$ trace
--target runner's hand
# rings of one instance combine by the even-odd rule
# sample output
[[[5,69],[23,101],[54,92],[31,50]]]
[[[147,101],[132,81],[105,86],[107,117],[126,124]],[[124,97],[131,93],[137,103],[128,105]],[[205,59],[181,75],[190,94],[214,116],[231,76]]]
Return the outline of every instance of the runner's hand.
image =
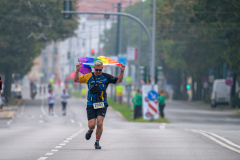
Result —
[[[125,66],[122,62],[120,66],[121,72],[124,72],[125,68]]]
[[[79,71],[81,67],[81,62],[80,62],[76,65],[76,69],[79,73]]]

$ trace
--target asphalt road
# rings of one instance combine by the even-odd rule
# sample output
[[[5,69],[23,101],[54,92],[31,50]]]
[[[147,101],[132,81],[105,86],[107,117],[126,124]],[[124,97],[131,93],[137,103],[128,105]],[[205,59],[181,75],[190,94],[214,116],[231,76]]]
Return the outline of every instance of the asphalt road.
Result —
[[[11,120],[5,119],[0,119],[0,160],[81,160],[101,159],[108,160],[121,160],[125,159],[132,160],[160,160],[222,160],[240,160],[240,116],[236,114],[234,110],[223,111],[210,109],[210,107],[189,102],[181,102],[177,101],[167,102],[165,112],[166,116],[171,122],[170,124],[158,123],[139,123],[127,122],[120,114],[109,107],[104,122],[104,130],[100,142],[102,150],[94,150],[95,132],[89,141],[85,140],[85,134],[87,130],[86,100],[71,98],[68,103],[66,116],[61,116],[60,90],[56,88],[57,100],[55,106],[55,112],[54,116],[49,116],[46,95],[42,96],[37,96],[35,100],[30,100],[27,91],[27,87],[23,100],[15,111],[15,118]]]

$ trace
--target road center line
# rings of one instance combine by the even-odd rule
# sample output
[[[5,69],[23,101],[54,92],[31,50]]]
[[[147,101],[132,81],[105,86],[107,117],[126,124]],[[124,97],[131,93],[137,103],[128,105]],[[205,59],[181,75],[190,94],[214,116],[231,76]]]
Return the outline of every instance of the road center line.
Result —
[[[62,146],[57,146],[54,148],[62,148]]]
[[[49,157],[39,157],[41,158],[37,159],[38,160],[45,160]]]
[[[161,123],[159,127],[159,129],[165,129],[166,123]]]
[[[25,101],[21,109],[21,115],[23,115],[25,109],[26,101]]]
[[[69,120],[73,123],[74,123],[76,122],[72,119]]]
[[[240,150],[238,150],[224,143],[209,135],[203,132],[195,130],[190,130],[190,131],[201,134],[206,137],[207,137],[212,140],[221,145],[224,147],[228,148],[229,149],[238,153],[240,153]]]
[[[218,135],[214,133],[209,132],[200,130],[195,130],[198,131],[210,134],[213,136],[218,138],[233,146],[239,148],[240,148],[240,146],[234,143],[229,140],[225,139],[225,138]]]
[[[54,149],[50,151],[54,152],[57,152],[59,150],[56,149]]]
[[[13,120],[12,119],[8,121],[7,124],[10,125],[11,124]]]
[[[44,116],[45,114],[46,116],[46,113],[43,107],[43,102],[44,102],[42,97],[41,110]]]
[[[58,145],[66,145],[66,143],[61,143]]]
[[[47,153],[44,155],[53,155],[55,153]]]
[[[81,129],[83,126],[81,122],[80,122],[78,122],[78,123]]]

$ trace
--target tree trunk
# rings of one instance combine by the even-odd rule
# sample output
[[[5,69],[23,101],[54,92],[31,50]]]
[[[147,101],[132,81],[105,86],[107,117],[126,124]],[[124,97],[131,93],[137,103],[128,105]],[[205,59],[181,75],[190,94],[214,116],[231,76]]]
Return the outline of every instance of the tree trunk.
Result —
[[[195,101],[196,99],[196,91],[195,84],[196,80],[195,77],[192,77],[192,86],[191,84],[192,88],[192,100]]]
[[[4,89],[4,96],[8,102],[10,101],[11,97],[11,91],[12,77],[12,71],[10,67],[9,67],[5,69],[5,73],[3,74],[5,74]]]
[[[176,80],[175,83],[176,86],[174,90],[176,97],[177,100],[181,99],[181,78],[180,79],[179,77],[181,77],[181,73],[182,72],[177,72],[176,75],[176,79],[177,77],[179,78]]]
[[[236,97],[237,99],[236,94],[236,82],[237,74],[235,71],[233,74],[233,83],[231,89],[231,94],[230,98],[231,96],[230,105],[234,108],[235,108],[237,103],[236,104],[237,100]]]
[[[182,84],[183,82],[183,90],[181,96],[182,94],[182,99],[185,100],[187,100],[187,87],[186,89],[187,83],[187,74],[185,73],[184,72],[182,78],[183,76]]]
[[[197,81],[197,90],[196,95],[197,93],[196,97],[196,100],[202,100],[202,91],[203,87],[202,86],[202,82],[201,78],[198,78]]]

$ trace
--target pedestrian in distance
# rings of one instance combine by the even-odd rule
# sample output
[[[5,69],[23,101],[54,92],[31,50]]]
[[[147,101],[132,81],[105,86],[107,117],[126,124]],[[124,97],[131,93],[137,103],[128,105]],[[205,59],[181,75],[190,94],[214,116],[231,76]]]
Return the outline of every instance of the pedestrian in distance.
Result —
[[[53,116],[54,109],[55,99],[55,95],[53,94],[53,90],[50,90],[48,96],[49,110],[49,115]]]
[[[159,90],[159,94],[158,98],[159,108],[161,118],[164,118],[164,114],[165,100],[165,94],[163,90]]]
[[[107,101],[107,97],[106,90],[109,84],[111,83],[115,84],[116,83],[121,83],[123,79],[124,69],[125,71],[125,65],[121,64],[120,67],[120,73],[118,77],[113,76],[106,73],[102,73],[103,67],[103,63],[100,61],[96,61],[94,66],[95,72],[86,74],[81,76],[79,76],[79,71],[81,67],[81,63],[79,62],[76,66],[76,70],[74,78],[74,82],[83,83],[87,83],[88,88],[87,107],[88,126],[89,128],[85,136],[86,140],[89,140],[95,128],[96,123],[97,125],[96,136],[96,140],[94,145],[96,150],[97,149],[101,149],[101,147],[99,144],[100,139],[103,131],[103,123],[107,110],[108,105]]]
[[[61,95],[62,109],[62,115],[65,116],[66,114],[66,108],[67,102],[67,98],[69,98],[69,96],[65,89],[64,89],[62,94]]]
[[[135,95],[132,100],[132,101],[134,105],[134,120],[138,118],[142,117],[142,95],[141,90],[137,90],[136,94]]]

